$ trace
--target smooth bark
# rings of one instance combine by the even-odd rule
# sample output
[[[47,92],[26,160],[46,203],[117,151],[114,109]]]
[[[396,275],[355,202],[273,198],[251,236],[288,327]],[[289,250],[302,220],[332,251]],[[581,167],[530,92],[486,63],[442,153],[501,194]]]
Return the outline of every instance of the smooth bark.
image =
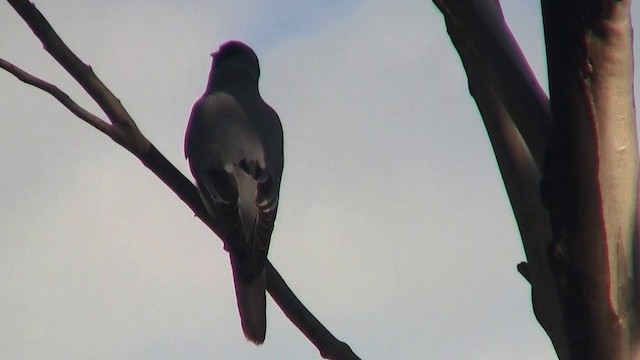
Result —
[[[600,0],[563,1],[547,0],[542,1],[549,72],[551,114],[544,117],[539,109],[547,107],[540,90],[504,21],[497,0],[433,0],[444,14],[451,39],[459,53],[468,76],[470,91],[476,100],[489,134],[522,237],[528,263],[517,268],[531,282],[534,312],[551,339],[560,359],[639,359],[637,322],[638,301],[637,252],[638,157],[633,89],[632,33],[628,1]]]
[[[534,76],[505,22],[498,2],[494,0],[435,0],[434,2],[443,13],[449,35],[460,56],[468,77],[470,92],[478,106],[493,148],[519,229],[528,262],[519,264],[518,269],[531,284],[534,314],[549,336],[557,353],[562,356],[568,353],[569,345],[567,341],[560,300],[548,260],[548,246],[552,238],[552,231],[549,217],[540,197],[540,181],[547,145],[550,139],[552,128],[549,101]]]
[[[551,105],[554,122],[554,132],[545,170],[546,195],[554,231],[554,237],[550,259],[561,297],[571,345],[571,357],[575,359],[638,359],[637,310],[634,263],[638,161],[633,84],[632,31],[630,19],[630,1],[546,1],[542,2],[549,75]]]

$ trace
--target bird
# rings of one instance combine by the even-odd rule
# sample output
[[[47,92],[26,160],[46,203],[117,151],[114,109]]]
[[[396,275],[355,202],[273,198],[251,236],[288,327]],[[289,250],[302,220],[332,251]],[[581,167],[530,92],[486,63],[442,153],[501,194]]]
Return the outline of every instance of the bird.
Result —
[[[279,195],[284,162],[283,131],[279,116],[261,97],[258,87],[260,68],[256,53],[247,45],[237,40],[231,40],[221,45],[217,51],[211,54],[213,60],[205,92],[193,106],[186,130],[184,149],[187,160],[201,198],[209,214],[218,225],[225,248],[229,253],[238,309],[243,332],[247,340],[259,345],[264,342],[266,331],[266,293],[265,266],[279,202]]]

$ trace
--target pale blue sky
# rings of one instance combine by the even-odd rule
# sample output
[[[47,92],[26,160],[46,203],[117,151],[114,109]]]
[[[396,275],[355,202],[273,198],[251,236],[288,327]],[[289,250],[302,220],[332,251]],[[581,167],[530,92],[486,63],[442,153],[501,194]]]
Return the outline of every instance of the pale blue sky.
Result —
[[[525,258],[493,155],[458,58],[446,34],[442,18],[430,1],[284,1],[103,2],[75,1],[36,4],[67,43],[118,96],[150,140],[185,174],[189,174],[182,152],[184,130],[192,104],[202,94],[209,71],[211,53],[226,39],[241,39],[255,47],[262,64],[261,92],[279,113],[284,126],[286,159],[282,199],[269,257],[296,293],[321,321],[365,359],[553,359],[551,344],[531,313],[529,288],[514,267]],[[269,300],[267,341],[261,348],[245,342],[240,329],[227,257],[218,241],[166,187],[129,154],[72,115],[49,96],[0,71],[0,183],[0,352],[2,359],[318,359],[317,350],[295,329],[273,302]],[[28,28],[6,3],[0,1],[0,56],[58,85],[87,108],[99,113],[77,84],[44,53]],[[544,76],[545,67],[538,6],[529,1],[509,1],[505,13],[538,75]]]

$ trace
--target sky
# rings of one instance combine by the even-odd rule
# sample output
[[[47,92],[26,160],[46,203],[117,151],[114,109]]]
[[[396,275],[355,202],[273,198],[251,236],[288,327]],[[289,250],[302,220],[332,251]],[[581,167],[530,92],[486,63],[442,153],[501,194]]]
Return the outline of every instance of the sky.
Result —
[[[268,257],[300,299],[336,337],[345,341],[362,359],[554,359],[553,347],[532,314],[529,284],[516,272],[516,264],[524,260],[524,253],[494,157],[458,56],[447,37],[442,16],[429,0],[292,1],[236,0],[202,1],[125,1],[71,0],[36,4],[66,43],[120,99],[147,138],[191,180],[183,152],[183,135],[192,104],[203,93],[210,67],[210,53],[226,40],[239,39],[253,46],[261,62],[261,94],[280,114],[285,134],[285,169],[277,221]],[[74,116],[50,96],[0,71],[0,236],[0,357],[7,359],[317,359],[320,354],[269,298],[267,306],[268,329],[266,343],[258,348],[244,340],[238,318],[228,258],[220,242],[169,189],[128,152]],[[0,56],[55,84],[88,109],[104,117],[76,82],[44,51],[35,36],[7,3],[0,1]],[[530,1],[512,0],[504,3],[505,16],[543,86],[546,80],[539,4]]]

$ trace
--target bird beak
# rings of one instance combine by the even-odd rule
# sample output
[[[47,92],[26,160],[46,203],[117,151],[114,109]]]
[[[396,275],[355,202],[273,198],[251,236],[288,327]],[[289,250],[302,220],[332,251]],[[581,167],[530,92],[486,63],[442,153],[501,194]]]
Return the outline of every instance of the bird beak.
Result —
[[[210,56],[215,59],[216,55],[217,57],[217,52],[213,52],[209,54],[211,55]]]

